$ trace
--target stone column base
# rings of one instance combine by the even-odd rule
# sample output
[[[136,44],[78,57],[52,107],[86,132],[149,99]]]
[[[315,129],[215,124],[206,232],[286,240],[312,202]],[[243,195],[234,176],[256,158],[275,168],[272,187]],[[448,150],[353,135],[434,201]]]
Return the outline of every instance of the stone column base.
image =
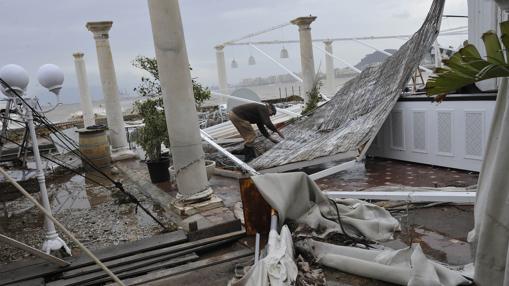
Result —
[[[209,210],[220,207],[224,206],[222,199],[217,196],[212,194],[208,200],[189,204],[182,204],[179,200],[175,200],[171,205],[172,210],[179,215],[184,216],[188,216]]]
[[[120,149],[112,150],[111,154],[111,158],[113,162],[120,161],[120,160],[133,159],[138,157],[138,155],[133,151],[126,148],[118,148]]]
[[[222,199],[214,194],[212,188],[209,188],[204,191],[194,194],[190,196],[183,196],[181,193],[177,194],[176,199],[171,204],[172,208],[177,214],[187,216],[191,215],[208,210],[224,206]]]

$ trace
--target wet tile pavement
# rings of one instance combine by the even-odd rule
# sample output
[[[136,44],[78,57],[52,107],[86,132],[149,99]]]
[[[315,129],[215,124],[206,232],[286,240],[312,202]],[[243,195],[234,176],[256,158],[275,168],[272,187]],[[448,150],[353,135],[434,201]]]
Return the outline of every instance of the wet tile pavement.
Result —
[[[451,186],[458,187],[463,187],[475,185],[478,179],[478,173],[453,169],[386,159],[376,158],[368,158],[364,164],[359,163],[353,168],[331,176],[317,180],[317,184],[324,190],[347,191],[359,191],[371,187],[387,185],[401,185],[417,187],[447,187]],[[314,172],[314,169],[306,169],[305,172]],[[329,166],[321,166],[322,168]]]

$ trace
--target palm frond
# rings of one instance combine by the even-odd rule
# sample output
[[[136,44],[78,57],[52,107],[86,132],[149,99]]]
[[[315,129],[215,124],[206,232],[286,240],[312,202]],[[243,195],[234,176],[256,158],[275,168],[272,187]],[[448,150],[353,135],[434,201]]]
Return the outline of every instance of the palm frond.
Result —
[[[509,65],[506,60],[508,54],[509,40],[509,21],[500,23],[501,33],[500,41],[495,32],[489,31],[483,34],[482,38],[486,52],[486,59],[483,59],[475,46],[471,44],[467,43],[457,52],[452,55],[448,60],[443,61],[445,68],[436,68],[434,76],[430,77],[426,85],[426,88],[428,96],[439,95],[441,100],[445,96],[443,95],[457,90],[465,86],[480,81],[500,77],[505,77],[509,76]]]

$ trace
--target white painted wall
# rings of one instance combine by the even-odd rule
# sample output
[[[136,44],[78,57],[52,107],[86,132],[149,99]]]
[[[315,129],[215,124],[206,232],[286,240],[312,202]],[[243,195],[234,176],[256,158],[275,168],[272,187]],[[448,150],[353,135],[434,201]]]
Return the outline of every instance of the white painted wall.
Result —
[[[402,101],[398,102],[370,147],[368,155],[380,157],[427,164],[460,169],[474,171],[480,171],[483,156],[496,101],[446,101],[439,104],[426,101]]]

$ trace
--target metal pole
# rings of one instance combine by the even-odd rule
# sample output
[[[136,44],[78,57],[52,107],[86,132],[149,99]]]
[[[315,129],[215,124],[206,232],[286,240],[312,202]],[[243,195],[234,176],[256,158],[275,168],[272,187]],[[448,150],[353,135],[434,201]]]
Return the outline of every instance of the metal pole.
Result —
[[[226,156],[230,159],[237,165],[248,173],[253,176],[256,175],[260,175],[260,173],[246,163],[241,160],[213,141],[207,133],[201,130],[201,138],[211,145],[214,148]]]
[[[30,134],[34,159],[36,164],[37,172],[37,178],[41,195],[42,204],[49,214],[51,215],[51,208],[46,187],[44,173],[37,140],[32,111],[30,106],[26,106],[26,119]],[[46,236],[42,248],[48,255],[53,250],[59,250],[63,247],[67,253],[71,256],[71,251],[64,241],[59,236],[55,229],[55,227],[49,216],[45,216],[45,222],[44,224],[46,232]],[[34,105],[33,99],[29,104]]]
[[[324,49],[315,44],[312,45],[317,49],[334,58],[335,59],[340,61],[355,71],[355,72],[360,73],[361,73],[361,70],[360,70],[353,65],[346,61],[338,57],[331,53],[330,53]]]
[[[12,98],[8,98],[6,104],[4,112],[4,117],[2,121],[2,129],[0,135],[2,135],[2,137],[0,139],[0,157],[2,156],[3,148],[3,143],[4,145],[3,139],[6,134],[9,121],[9,115],[12,102]]]
[[[266,57],[284,70],[294,78],[300,82],[303,82],[303,79],[302,79],[294,73],[288,68],[262,50],[252,44],[249,45]]]

